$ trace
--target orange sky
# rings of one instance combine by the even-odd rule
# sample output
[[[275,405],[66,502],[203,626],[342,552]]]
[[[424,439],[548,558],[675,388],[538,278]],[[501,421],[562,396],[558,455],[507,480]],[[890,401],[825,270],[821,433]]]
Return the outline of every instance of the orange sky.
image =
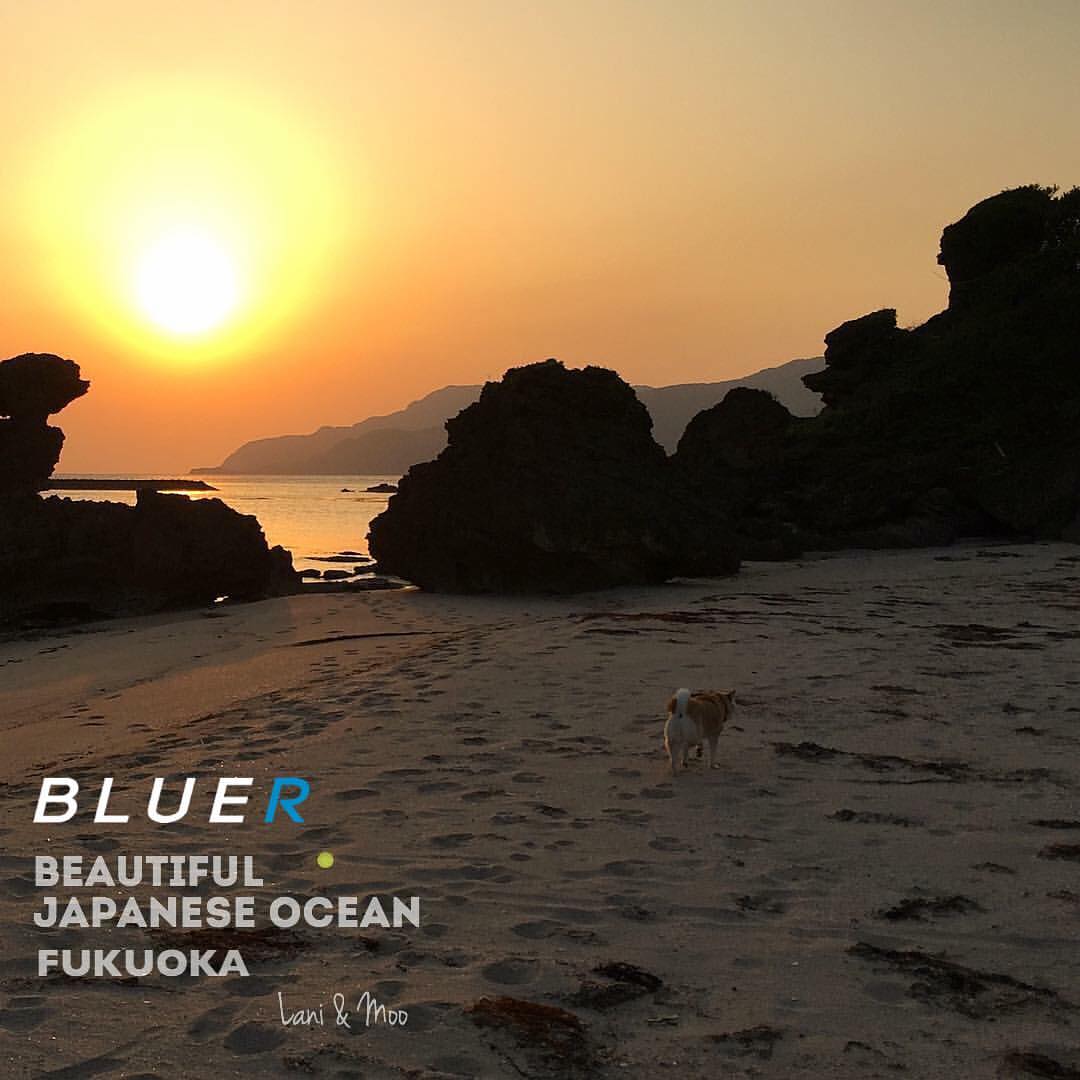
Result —
[[[656,384],[726,378],[820,351],[822,335],[843,320],[888,304],[915,323],[943,305],[947,286],[934,260],[941,227],[983,196],[1020,183],[1080,183],[1079,87],[1080,5],[1073,3],[654,0],[414,3],[110,0],[28,3],[0,0],[0,243],[0,356],[47,350],[77,359],[94,388],[59,418],[68,436],[62,471],[176,471],[214,463],[247,438],[350,422],[396,408],[440,385],[495,378],[508,366],[549,356],[613,366],[631,381]],[[192,335],[154,323],[174,297],[144,269],[172,231],[194,227],[227,261],[232,309],[218,327]],[[218,278],[196,264],[198,287],[214,295]]]

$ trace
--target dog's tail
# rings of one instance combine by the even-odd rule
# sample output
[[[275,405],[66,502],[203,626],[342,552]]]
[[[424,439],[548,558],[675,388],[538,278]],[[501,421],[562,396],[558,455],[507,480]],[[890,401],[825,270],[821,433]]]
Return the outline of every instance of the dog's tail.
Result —
[[[686,717],[688,704],[691,696],[691,691],[686,688],[679,688],[675,695],[675,710],[674,715],[682,718]]]

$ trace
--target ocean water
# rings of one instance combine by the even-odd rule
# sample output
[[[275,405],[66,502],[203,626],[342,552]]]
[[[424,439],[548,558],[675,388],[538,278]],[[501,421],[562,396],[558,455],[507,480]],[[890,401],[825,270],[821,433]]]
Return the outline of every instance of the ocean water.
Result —
[[[217,497],[237,511],[257,517],[269,542],[282,545],[293,553],[295,566],[298,570],[312,567],[326,569],[333,565],[319,560],[342,552],[367,553],[366,537],[371,520],[385,509],[389,495],[365,492],[365,488],[380,483],[397,483],[398,476],[214,476],[169,477],[169,479],[202,480],[216,488],[214,492],[184,492],[191,498]],[[61,497],[135,503],[135,492],[103,491],[55,492]],[[157,479],[161,474],[89,474],[91,479]],[[66,474],[57,474],[57,479],[64,479]]]

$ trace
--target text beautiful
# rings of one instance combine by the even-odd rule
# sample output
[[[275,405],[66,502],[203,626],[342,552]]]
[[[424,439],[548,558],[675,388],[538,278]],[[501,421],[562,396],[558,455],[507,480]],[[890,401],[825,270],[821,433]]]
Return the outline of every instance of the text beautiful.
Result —
[[[263,889],[251,856],[197,854],[155,855],[77,856],[35,856],[35,886],[46,890],[118,889],[196,889],[199,895],[153,897],[73,896],[46,895],[32,921],[45,931],[102,927],[145,930],[258,929],[257,915],[278,929],[297,927],[357,929],[420,927],[420,898],[337,896],[200,895],[209,889]],[[59,971],[70,977],[91,976],[103,977],[249,974],[239,949],[169,949],[159,952],[149,949],[72,950],[43,949],[38,952],[38,975]],[[78,812],[79,783],[68,777],[44,778],[33,818],[36,824],[56,824],[72,820]],[[279,808],[295,823],[304,823],[297,807],[311,792],[307,781],[293,777],[275,777],[263,822],[272,823]],[[215,824],[242,823],[244,816],[230,811],[247,803],[248,795],[235,792],[255,783],[249,776],[219,779],[208,821]],[[155,779],[147,807],[147,818],[160,825],[180,820],[189,810],[197,778],[185,779],[178,810],[161,810],[164,777]],[[93,817],[97,823],[126,823],[130,815],[109,812],[113,778],[104,778]]]

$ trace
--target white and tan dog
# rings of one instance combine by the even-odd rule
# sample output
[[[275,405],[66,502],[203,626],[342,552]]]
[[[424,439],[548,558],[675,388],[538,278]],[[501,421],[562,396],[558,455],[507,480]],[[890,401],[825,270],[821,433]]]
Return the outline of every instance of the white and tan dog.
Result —
[[[688,750],[693,746],[707,746],[707,764],[709,768],[720,767],[716,762],[716,751],[719,735],[735,709],[735,690],[693,692],[681,687],[669,701],[667,719],[664,731],[665,747],[669,756],[673,777],[680,763],[685,769]]]

